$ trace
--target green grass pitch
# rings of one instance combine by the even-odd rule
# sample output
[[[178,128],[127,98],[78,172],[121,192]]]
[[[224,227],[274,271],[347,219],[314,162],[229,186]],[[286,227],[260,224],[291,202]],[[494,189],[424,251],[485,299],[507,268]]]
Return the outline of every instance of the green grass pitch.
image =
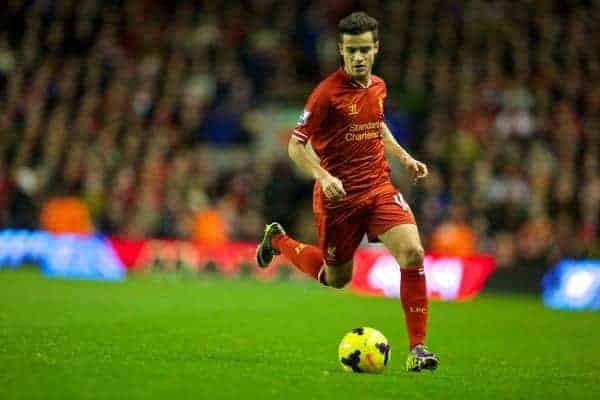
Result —
[[[430,347],[441,355],[440,369],[434,373],[408,374],[403,369],[406,352],[404,324],[398,300],[358,296],[321,287],[309,281],[271,282],[166,276],[146,276],[115,283],[47,279],[32,270],[4,271],[0,271],[0,399],[183,399],[414,399],[600,399],[600,313],[551,311],[543,308],[539,299],[533,297],[485,294],[468,303],[433,303],[430,308]],[[337,345],[343,334],[355,326],[372,326],[384,332],[392,347],[391,361],[383,375],[350,374],[343,371],[337,362]]]

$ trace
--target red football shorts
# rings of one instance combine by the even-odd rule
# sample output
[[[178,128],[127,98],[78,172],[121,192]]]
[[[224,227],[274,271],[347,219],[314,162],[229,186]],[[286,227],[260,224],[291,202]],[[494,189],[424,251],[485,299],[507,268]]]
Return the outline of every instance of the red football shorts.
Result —
[[[328,201],[317,184],[314,191],[313,200],[313,208],[319,245],[323,253],[326,263],[331,266],[344,264],[352,259],[355,251],[366,233],[371,241],[394,226],[404,224],[416,224],[412,212],[400,193],[390,184],[378,188],[354,200],[347,200],[337,203],[332,203]]]

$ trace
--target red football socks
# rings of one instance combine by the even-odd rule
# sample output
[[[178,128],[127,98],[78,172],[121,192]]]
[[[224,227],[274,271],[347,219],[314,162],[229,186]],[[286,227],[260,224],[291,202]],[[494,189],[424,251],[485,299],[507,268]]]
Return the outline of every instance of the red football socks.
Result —
[[[411,349],[416,345],[425,343],[427,325],[428,303],[425,274],[422,266],[418,268],[408,269],[401,269],[401,284],[400,293],[401,301],[404,311],[406,324],[409,337],[409,349]]]
[[[301,243],[284,234],[274,236],[271,240],[271,244],[273,248],[279,251],[301,271],[317,280],[319,272],[324,264],[323,255],[321,251],[318,247]]]

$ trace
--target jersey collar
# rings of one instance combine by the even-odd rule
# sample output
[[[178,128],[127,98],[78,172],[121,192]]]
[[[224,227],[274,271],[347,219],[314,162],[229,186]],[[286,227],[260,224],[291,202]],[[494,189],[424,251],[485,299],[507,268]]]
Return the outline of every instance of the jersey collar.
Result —
[[[371,86],[372,84],[372,77],[369,77],[369,80],[367,86],[364,85],[354,79],[351,75],[346,72],[343,66],[340,69],[342,75],[347,82],[352,86],[358,88],[367,88]]]

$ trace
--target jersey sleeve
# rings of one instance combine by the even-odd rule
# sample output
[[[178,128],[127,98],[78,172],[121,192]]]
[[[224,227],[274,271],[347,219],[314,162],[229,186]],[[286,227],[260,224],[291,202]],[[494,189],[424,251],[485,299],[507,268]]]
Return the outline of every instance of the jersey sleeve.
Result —
[[[293,137],[302,143],[306,143],[311,137],[321,129],[329,110],[329,97],[321,84],[312,92],[293,132]]]

